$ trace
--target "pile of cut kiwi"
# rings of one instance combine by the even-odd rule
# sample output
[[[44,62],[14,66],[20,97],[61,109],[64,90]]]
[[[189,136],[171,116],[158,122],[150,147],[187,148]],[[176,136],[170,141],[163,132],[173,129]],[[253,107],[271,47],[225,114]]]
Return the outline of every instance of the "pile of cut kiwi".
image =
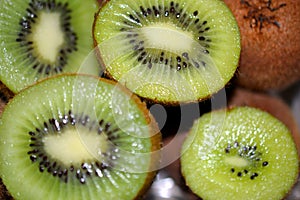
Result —
[[[289,45],[282,54],[283,44],[274,44],[280,36],[299,41],[299,15],[297,11],[286,12],[285,8],[298,9],[300,5],[299,1],[259,0],[136,0],[132,1],[116,0],[6,0],[0,3],[0,182],[0,199],[30,200],[39,199],[64,199],[68,200],[95,199],[150,199],[151,185],[160,171],[166,170],[189,196],[183,199],[194,197],[206,200],[225,199],[284,199],[291,193],[299,175],[300,141],[299,129],[290,111],[290,107],[279,94],[284,94],[278,90],[289,86],[299,80],[299,43]],[[253,50],[256,36],[246,39],[251,30],[262,39],[264,48],[261,58]],[[254,66],[255,76],[245,74],[256,62],[259,67],[267,63],[272,70],[267,75],[267,70],[258,71]],[[269,47],[278,58],[271,60],[263,60]],[[291,21],[284,21],[278,16],[283,12]],[[245,20],[250,23],[250,31],[243,27]],[[272,33],[276,39],[264,42]],[[286,62],[286,74],[282,66],[284,57]],[[253,55],[260,60],[253,61]],[[260,77],[268,77],[265,82]],[[293,77],[286,79],[291,73]]]

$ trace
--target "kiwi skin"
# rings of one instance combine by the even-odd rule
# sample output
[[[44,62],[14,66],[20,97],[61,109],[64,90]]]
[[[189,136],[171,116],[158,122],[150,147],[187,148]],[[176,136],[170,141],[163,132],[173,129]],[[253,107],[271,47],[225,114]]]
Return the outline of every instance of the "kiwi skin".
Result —
[[[0,199],[10,200],[14,199],[12,197],[7,190],[1,179],[0,180]]]
[[[161,159],[160,150],[162,146],[162,136],[159,128],[154,117],[152,115],[148,110],[145,102],[141,101],[139,97],[135,95],[125,87],[112,80],[106,79],[91,75],[75,73],[63,73],[65,74],[60,74],[49,77],[39,80],[35,83],[27,87],[28,88],[32,87],[40,83],[56,77],[63,76],[86,76],[93,77],[101,81],[111,84],[115,85],[120,88],[121,91],[125,93],[136,103],[138,108],[143,112],[151,133],[156,133],[148,139],[151,139],[152,147],[151,152],[156,152],[153,153],[151,158],[152,162],[150,164],[147,177],[146,178],[143,186],[133,199],[136,200],[143,199],[146,193],[151,186],[154,179],[157,174],[159,167],[159,160]],[[8,200],[12,200],[14,199],[10,194],[0,176],[0,200],[4,199]],[[5,105],[10,102],[4,103],[0,101],[0,106],[3,104],[3,109],[1,106],[0,108],[0,117],[5,109]]]
[[[3,111],[6,104],[6,102],[4,102],[1,98],[0,100],[0,115],[1,115]]]
[[[10,91],[0,80],[0,117],[2,113],[6,104],[8,103],[11,98],[13,98],[14,94],[12,91]]]
[[[8,103],[8,102],[14,95],[14,93],[10,90],[0,81],[0,101],[4,104]],[[0,109],[2,108],[0,105]]]
[[[258,90],[267,90],[272,89],[281,90],[286,88],[300,79],[300,1],[296,0],[224,0],[236,18],[240,29],[242,45],[239,69],[237,79],[237,84],[247,88]]]
[[[278,119],[282,122],[289,128],[291,132],[298,151],[299,159],[300,161],[300,133],[298,125],[294,117],[290,108],[280,97],[272,96],[266,93],[252,91],[242,88],[235,88],[230,96],[228,100],[228,107],[244,106],[248,106],[260,109],[269,113]]]

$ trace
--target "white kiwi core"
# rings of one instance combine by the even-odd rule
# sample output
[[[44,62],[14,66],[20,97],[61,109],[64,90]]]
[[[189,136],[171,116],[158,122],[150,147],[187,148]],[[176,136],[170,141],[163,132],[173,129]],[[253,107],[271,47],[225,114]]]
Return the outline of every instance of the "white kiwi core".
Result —
[[[89,160],[101,159],[102,153],[107,151],[108,147],[107,137],[105,134],[97,135],[93,132],[90,132],[84,129],[73,127],[65,130],[60,134],[54,135],[49,135],[43,138],[44,147],[46,152],[54,158],[60,161],[66,165],[76,164],[80,164],[84,161]]]
[[[61,17],[59,13],[51,13],[41,12],[39,16],[39,20],[34,28],[32,39],[34,44],[37,49],[38,55],[39,55],[44,59],[52,63],[56,61],[60,46],[64,43],[64,35],[62,30],[61,27],[60,17]]]
[[[145,38],[146,38],[145,42],[145,46],[149,48],[158,49],[169,51],[173,51],[171,52],[176,53],[189,52],[192,48],[193,41],[192,37],[192,34],[186,31],[179,30],[174,27],[170,25],[164,24],[156,24],[154,25],[153,25],[141,28],[141,32],[144,37]]]
[[[231,157],[226,157],[225,159],[225,163],[226,163],[232,166],[237,167],[247,167],[249,164],[247,160],[238,156],[229,156]]]

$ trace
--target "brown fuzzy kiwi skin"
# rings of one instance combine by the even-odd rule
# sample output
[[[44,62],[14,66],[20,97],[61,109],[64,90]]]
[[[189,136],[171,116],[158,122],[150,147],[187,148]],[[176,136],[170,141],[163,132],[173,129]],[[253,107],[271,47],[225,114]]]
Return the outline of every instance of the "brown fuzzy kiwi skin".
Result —
[[[152,152],[150,164],[147,177],[146,178],[143,186],[138,193],[134,199],[138,200],[143,198],[145,194],[150,187],[159,169],[161,156],[162,138],[162,136],[157,123],[155,119],[152,115],[147,108],[146,103],[142,101],[139,97],[134,94],[129,90],[123,86],[112,80],[107,79],[85,74],[66,73],[64,74],[60,74],[42,79],[31,85],[23,89],[24,90],[26,89],[49,79],[61,76],[83,76],[92,77],[101,81],[105,82],[109,84],[115,85],[120,88],[120,90],[127,94],[137,105],[139,109],[144,115],[146,119],[148,125],[152,134],[150,138],[152,145],[151,153]],[[0,199],[5,199],[9,200],[13,199],[7,190],[0,177]],[[0,109],[0,116],[4,109]]]
[[[11,91],[0,81],[0,117],[6,105],[10,100],[11,99],[12,99],[14,95],[15,94]],[[0,186],[0,198],[1,196],[1,192],[2,188]],[[0,199],[2,199],[1,197]]]
[[[224,0],[236,18],[240,29],[242,44],[240,63],[238,70],[237,84],[250,89],[259,90],[267,90],[272,89],[281,90],[286,88],[300,79],[300,0]]]
[[[299,162],[300,160],[300,133],[298,125],[292,113],[291,109],[280,97],[272,96],[266,93],[252,91],[242,88],[235,88],[232,92],[228,101],[228,107],[244,106],[248,106],[253,107],[260,109],[269,113],[282,122],[289,128],[291,132],[298,151]]]
[[[0,106],[0,112],[1,110],[2,109],[3,109],[2,105],[7,103],[14,95],[15,94],[11,91],[0,81],[0,103],[1,101]]]
[[[98,4],[101,6],[102,6],[110,0],[98,0]]]
[[[3,183],[1,179],[0,180],[0,199],[3,200],[13,200],[12,196],[11,196]]]
[[[5,101],[4,103],[4,101],[0,99],[0,117],[5,107],[6,103]]]

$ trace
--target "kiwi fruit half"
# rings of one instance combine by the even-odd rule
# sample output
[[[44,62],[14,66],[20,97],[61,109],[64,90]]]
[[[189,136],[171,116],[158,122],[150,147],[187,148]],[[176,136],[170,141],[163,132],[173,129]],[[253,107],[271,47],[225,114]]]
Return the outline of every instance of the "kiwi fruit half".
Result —
[[[281,90],[287,88],[300,79],[300,1],[290,0],[224,0],[231,10],[236,18],[240,28],[242,45],[240,64],[237,79],[237,83],[244,87],[257,90],[268,90],[272,89]]]
[[[21,91],[8,103],[1,117],[0,126],[0,176],[11,195],[16,199],[28,200],[39,199],[64,199],[68,200],[85,199],[134,199],[139,197],[144,193],[154,177],[159,161],[159,151],[161,143],[161,136],[155,121],[148,111],[145,104],[138,98],[127,90],[111,81],[85,75],[59,75],[39,82]]]
[[[94,42],[98,49],[99,59],[105,68],[107,76],[116,80],[123,84],[135,93],[149,101],[172,105],[177,103],[199,101],[209,97],[227,84],[234,74],[237,67],[240,53],[240,39],[239,30],[235,19],[225,3],[219,0],[151,0],[147,1],[139,0],[132,1],[116,0],[105,1],[96,15],[93,28]]]
[[[70,72],[75,73],[79,71],[82,73],[87,73],[97,75],[100,73],[100,67],[95,66],[91,67],[80,67],[88,55],[93,50],[92,29],[94,15],[99,8],[97,0],[88,0],[84,1],[78,0],[15,0],[13,1],[2,1],[0,5],[0,24],[1,28],[0,37],[0,80],[12,91],[16,93],[27,86],[43,78],[65,72]],[[97,56],[94,56],[95,61]]]
[[[233,200],[238,199],[256,200],[265,199],[280,200],[285,197],[297,180],[299,169],[297,150],[294,142],[289,131],[285,125],[268,113],[256,108],[246,107],[236,107],[231,109],[214,111],[204,114],[195,122],[183,144],[181,151],[181,170],[187,184],[194,193],[206,200],[215,199]]]

